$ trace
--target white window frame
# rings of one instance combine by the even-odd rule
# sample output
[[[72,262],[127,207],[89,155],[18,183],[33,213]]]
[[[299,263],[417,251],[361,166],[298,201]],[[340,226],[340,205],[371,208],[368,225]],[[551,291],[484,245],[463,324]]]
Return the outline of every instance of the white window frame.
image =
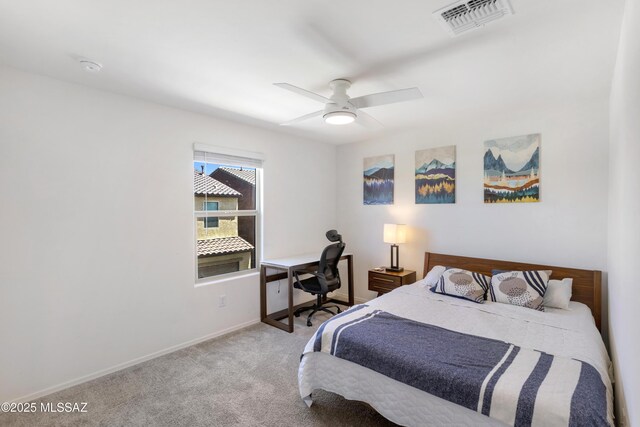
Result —
[[[260,166],[253,165],[247,166],[256,169],[256,184],[255,188],[256,210],[229,210],[207,211],[194,211],[193,225],[194,245],[193,243],[194,273],[195,287],[205,286],[241,277],[254,275],[258,275],[262,252],[262,213],[263,209],[262,200],[263,191],[262,186],[262,180],[264,156],[260,153],[231,149],[227,147],[219,147],[197,143],[193,143],[194,152],[203,152],[211,156],[212,160],[210,163],[234,166],[233,157],[241,158],[256,161]],[[240,217],[242,216],[254,216],[256,221],[255,228],[255,240],[254,244],[255,254],[255,268],[203,278],[198,278],[197,233],[197,222],[199,218],[214,217]],[[219,159],[232,158],[228,161]],[[242,161],[237,165],[242,166]]]
[[[217,201],[210,202],[208,201],[204,201],[203,204],[203,210],[207,211],[208,212],[219,212],[219,202]],[[214,227],[209,227],[207,224],[206,218],[205,217],[204,228],[206,229],[219,228],[219,219],[216,226]],[[207,206],[208,203],[216,203],[217,208],[215,210],[211,209],[208,209]]]

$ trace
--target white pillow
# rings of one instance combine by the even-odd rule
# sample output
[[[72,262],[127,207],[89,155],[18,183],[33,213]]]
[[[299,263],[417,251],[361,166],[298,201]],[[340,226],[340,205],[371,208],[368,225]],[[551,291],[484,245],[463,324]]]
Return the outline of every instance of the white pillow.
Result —
[[[549,280],[546,292],[544,296],[544,306],[553,308],[568,309],[569,304],[572,294],[572,278],[567,278],[560,280]]]
[[[432,268],[428,273],[424,280],[423,285],[424,287],[431,288],[437,284],[440,278],[446,269],[446,267],[438,265]]]

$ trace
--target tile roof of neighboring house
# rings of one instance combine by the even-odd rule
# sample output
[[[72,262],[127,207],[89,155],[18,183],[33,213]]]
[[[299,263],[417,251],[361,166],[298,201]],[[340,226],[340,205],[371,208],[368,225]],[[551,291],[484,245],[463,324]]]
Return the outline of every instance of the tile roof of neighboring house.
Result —
[[[194,193],[197,195],[226,196],[241,196],[241,193],[201,172],[194,170]]]
[[[255,186],[256,182],[256,171],[251,169],[250,170],[227,167],[219,167],[218,169],[233,175]]]
[[[215,238],[197,241],[197,248],[198,256],[216,255],[249,251],[255,247],[240,237],[236,236],[232,237]]]

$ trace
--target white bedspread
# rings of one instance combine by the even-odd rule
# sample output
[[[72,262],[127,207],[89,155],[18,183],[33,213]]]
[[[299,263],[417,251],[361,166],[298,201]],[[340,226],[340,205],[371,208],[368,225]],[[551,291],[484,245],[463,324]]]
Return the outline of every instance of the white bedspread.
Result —
[[[612,396],[609,372],[610,360],[588,307],[581,303],[570,302],[570,310],[548,309],[544,312],[504,304],[488,302],[481,304],[430,292],[421,281],[415,284],[401,287],[368,303],[368,305],[405,318],[435,325],[454,331],[505,341],[524,348],[533,349],[555,355],[574,358],[588,363],[598,370],[607,389],[609,414],[612,414]],[[440,425],[447,424],[470,425],[503,425],[497,421],[386,377],[368,369],[323,353],[311,353],[306,355],[301,362],[299,373],[300,395],[310,404],[309,396],[314,389],[322,389],[338,393],[349,399],[366,401],[388,419],[403,425]]]

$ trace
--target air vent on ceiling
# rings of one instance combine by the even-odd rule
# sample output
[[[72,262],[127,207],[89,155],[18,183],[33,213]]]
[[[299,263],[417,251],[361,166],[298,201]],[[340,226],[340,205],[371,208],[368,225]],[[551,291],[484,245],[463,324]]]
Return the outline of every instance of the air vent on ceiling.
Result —
[[[434,17],[443,25],[452,36],[456,36],[464,32],[478,28],[490,22],[514,13],[512,8],[508,0],[461,0],[438,10],[433,13]]]

